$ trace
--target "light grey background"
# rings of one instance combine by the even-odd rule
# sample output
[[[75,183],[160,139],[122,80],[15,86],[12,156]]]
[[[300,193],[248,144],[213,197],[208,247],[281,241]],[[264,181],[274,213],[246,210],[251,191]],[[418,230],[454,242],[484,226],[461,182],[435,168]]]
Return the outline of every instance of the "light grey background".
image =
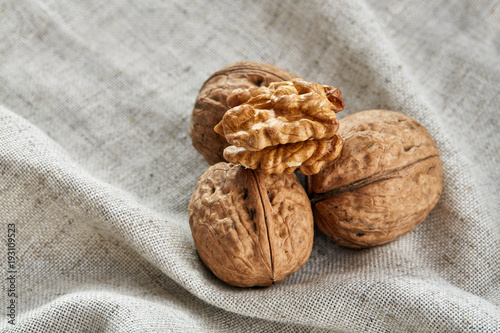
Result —
[[[295,332],[500,332],[500,213],[500,120],[500,3],[496,1],[346,1],[82,1],[18,0],[0,2],[0,215],[3,250],[2,276],[6,275],[7,223],[16,223],[17,279],[17,325],[8,324],[4,313],[8,302],[6,280],[1,284],[2,330],[9,332]],[[366,109],[383,108],[404,112],[423,123],[437,143],[444,165],[445,188],[439,203],[419,228],[389,244],[362,251],[343,249],[317,232],[310,260],[301,270],[273,288],[244,289],[229,287],[218,280],[199,262],[187,222],[187,206],[196,181],[209,166],[192,147],[189,132],[190,114],[199,89],[209,75],[230,63],[244,60],[272,63],[314,82],[336,86],[343,92],[347,108],[338,117]]]

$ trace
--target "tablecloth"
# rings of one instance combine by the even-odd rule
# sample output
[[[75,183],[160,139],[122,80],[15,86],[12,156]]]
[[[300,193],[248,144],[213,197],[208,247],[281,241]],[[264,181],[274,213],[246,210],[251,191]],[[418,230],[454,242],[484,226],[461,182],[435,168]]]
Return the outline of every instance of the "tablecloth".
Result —
[[[103,1],[0,0],[0,218],[2,246],[1,328],[2,332],[500,332],[500,170],[500,1],[470,0],[408,1],[344,0],[316,1],[212,1],[190,0]],[[352,250],[338,246],[316,229],[312,253],[304,267],[281,283],[268,288],[232,288],[214,277],[198,257],[188,225],[187,206],[197,180],[209,166],[191,144],[189,123],[194,102],[202,84],[212,73],[232,63],[245,60],[273,64],[314,82],[340,88],[347,106],[338,118],[366,109],[388,109],[406,113],[424,125],[438,145],[444,168],[444,191],[436,207],[416,229],[390,243],[364,250]]]

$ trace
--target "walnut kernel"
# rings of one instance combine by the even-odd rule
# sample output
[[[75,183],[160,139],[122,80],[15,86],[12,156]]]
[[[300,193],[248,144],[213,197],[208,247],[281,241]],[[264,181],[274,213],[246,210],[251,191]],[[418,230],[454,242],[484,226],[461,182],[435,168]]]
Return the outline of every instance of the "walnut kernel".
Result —
[[[311,175],[318,172],[325,163],[334,160],[339,156],[343,141],[341,137],[337,134],[338,124],[336,113],[344,109],[344,104],[339,90],[330,86],[319,85],[297,78],[289,81],[275,82],[271,83],[269,87],[264,87],[235,90],[228,98],[228,105],[232,107],[224,115],[219,124],[215,127],[215,131],[226,138],[231,145],[224,150],[224,159],[234,163],[239,163],[249,168],[266,173],[291,173],[298,168],[305,174]]]

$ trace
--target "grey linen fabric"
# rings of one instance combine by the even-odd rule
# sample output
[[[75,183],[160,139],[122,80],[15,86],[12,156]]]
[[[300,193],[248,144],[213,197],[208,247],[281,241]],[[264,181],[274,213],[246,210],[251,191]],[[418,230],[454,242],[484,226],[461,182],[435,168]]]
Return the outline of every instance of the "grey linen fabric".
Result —
[[[18,0],[0,2],[0,217],[2,246],[0,311],[2,332],[500,332],[500,212],[500,120],[500,3],[496,1],[453,0],[380,2],[375,0],[316,1],[92,1]],[[340,88],[347,104],[340,118],[361,110],[383,108],[405,112],[426,126],[439,148],[444,166],[445,189],[438,204],[420,227],[386,245],[358,251],[340,247],[316,230],[312,255],[304,267],[282,283],[269,288],[233,288],[216,279],[199,260],[188,226],[187,205],[197,180],[209,166],[190,144],[189,119],[198,90],[211,73],[233,62],[246,60],[275,64],[309,80]],[[15,259],[8,259],[8,229],[15,225]],[[14,301],[14,322],[9,315]]]

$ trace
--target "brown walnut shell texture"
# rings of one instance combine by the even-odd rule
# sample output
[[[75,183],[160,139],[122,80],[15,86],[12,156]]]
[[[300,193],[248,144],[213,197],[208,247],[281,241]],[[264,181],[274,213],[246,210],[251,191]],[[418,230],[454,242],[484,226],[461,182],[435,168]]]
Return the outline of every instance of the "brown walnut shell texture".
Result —
[[[192,113],[190,126],[192,143],[195,148],[205,159],[211,165],[224,161],[223,152],[224,148],[229,145],[225,138],[214,132],[214,127],[220,122],[225,112],[230,108],[227,104],[227,99],[232,91],[239,88],[243,89],[253,87],[267,86],[272,82],[289,80],[298,76],[273,65],[247,61],[234,63],[212,74],[205,82],[201,88]]]
[[[308,185],[316,223],[321,231],[338,244],[352,248],[365,248],[386,243],[410,231],[422,222],[438,201],[443,189],[442,164],[437,147],[425,128],[414,119],[400,112],[381,110],[367,110],[350,115],[340,120],[340,133],[344,139],[344,146],[340,156],[336,161],[324,167],[318,174],[308,178]]]
[[[335,160],[339,156],[343,142],[341,137],[337,134],[338,124],[336,113],[343,110],[344,104],[340,90],[333,87],[306,81],[300,78],[296,78],[289,81],[275,82],[271,83],[269,87],[264,87],[234,90],[228,98],[228,104],[231,108],[224,115],[221,121],[214,130],[225,138],[232,145],[224,150],[224,158],[230,162],[241,164],[249,168],[268,173],[291,173],[298,168],[306,175],[311,175],[318,172],[325,163]]]
[[[295,174],[287,175],[281,174],[265,175],[235,164],[222,162],[212,166],[200,177],[189,204],[189,221],[194,241],[200,257],[206,266],[220,279],[231,285],[240,287],[267,286],[277,283],[296,271],[306,263],[312,250],[314,227],[313,216],[309,199]]]

